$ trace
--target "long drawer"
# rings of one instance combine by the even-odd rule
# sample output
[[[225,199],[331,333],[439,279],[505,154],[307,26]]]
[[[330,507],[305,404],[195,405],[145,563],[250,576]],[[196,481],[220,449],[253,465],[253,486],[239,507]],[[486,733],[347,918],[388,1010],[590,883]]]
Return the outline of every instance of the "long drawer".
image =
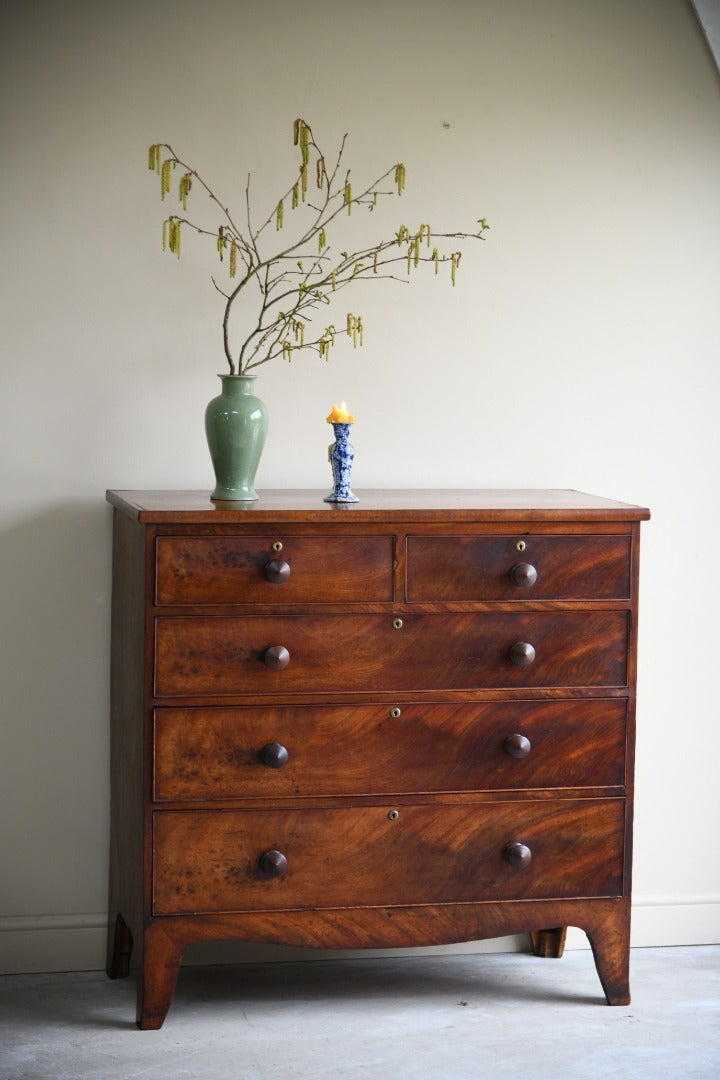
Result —
[[[155,623],[155,692],[158,697],[209,695],[417,691],[421,690],[468,690],[478,688],[601,687],[625,686],[627,677],[628,616],[625,611],[495,614],[466,613],[407,615],[398,620],[386,615],[268,616],[160,616]],[[282,671],[272,666],[279,662],[287,663]]]
[[[154,797],[156,801],[322,796],[575,787],[623,787],[625,778],[626,702],[615,699],[497,702],[446,704],[377,705],[353,707],[312,706],[223,708],[159,708],[154,713]]]
[[[382,806],[273,811],[161,811],[154,813],[153,911],[156,915],[306,908],[352,907],[526,899],[615,896],[621,894],[624,823],[624,799],[449,805]],[[283,876],[266,876],[276,870]]]

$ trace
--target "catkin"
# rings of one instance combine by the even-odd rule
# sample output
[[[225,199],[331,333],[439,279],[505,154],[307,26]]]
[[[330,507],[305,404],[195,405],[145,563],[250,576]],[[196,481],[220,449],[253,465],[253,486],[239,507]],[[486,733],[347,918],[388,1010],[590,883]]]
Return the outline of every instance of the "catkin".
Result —
[[[163,162],[161,169],[161,199],[164,200],[166,193],[169,193],[170,189],[170,178],[172,166],[172,161],[169,159]]]
[[[282,199],[278,203],[276,210],[276,230],[279,231],[283,227],[284,217],[284,203]]]
[[[168,219],[169,227],[169,250],[179,258],[181,246],[180,223],[178,219],[172,217]]]
[[[310,129],[302,120],[300,123],[300,129],[299,138],[303,164],[307,165],[309,158],[309,139]]]
[[[232,240],[230,249],[229,268],[229,274],[232,279],[236,276],[237,268],[237,255],[238,249],[235,240]]]
[[[397,187],[398,195],[401,196],[405,187],[406,169],[405,165],[399,162],[395,167],[395,171],[394,175],[395,181]]]
[[[351,215],[352,205],[352,187],[350,181],[348,180],[345,185],[344,192],[344,202],[348,209],[348,214]]]
[[[192,186],[192,175],[188,172],[181,177],[179,185],[179,196],[184,210],[187,210],[187,198]]]

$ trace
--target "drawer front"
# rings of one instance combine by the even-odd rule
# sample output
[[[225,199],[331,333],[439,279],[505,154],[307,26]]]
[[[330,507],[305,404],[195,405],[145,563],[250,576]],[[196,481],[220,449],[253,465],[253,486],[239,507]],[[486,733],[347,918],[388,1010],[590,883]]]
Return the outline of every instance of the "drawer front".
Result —
[[[628,617],[624,611],[568,613],[402,615],[402,628],[388,615],[369,615],[206,617],[162,616],[155,621],[155,693],[160,697],[203,695],[376,692],[452,689],[625,686]],[[535,659],[527,667],[513,661],[513,649],[519,642],[533,647]],[[273,670],[271,648],[286,649],[288,663],[283,670]]]
[[[412,601],[504,601],[538,599],[627,599],[630,595],[630,537],[623,535],[560,536],[463,536],[409,536],[407,540],[407,600]],[[517,548],[518,541],[525,546],[521,552]]]
[[[624,822],[624,799],[429,806],[382,806],[320,810],[270,811],[159,811],[154,817],[153,911],[157,915],[304,908],[354,907],[500,900],[614,896],[621,893]],[[267,878],[261,860],[267,852],[280,852],[288,863],[283,876]],[[506,850],[515,843],[530,848],[530,863],[522,867],[511,865]]]
[[[155,710],[154,795],[156,801],[441,792],[568,787],[622,787],[625,782],[626,702],[610,699],[564,701],[403,705],[397,717],[387,705],[340,707],[318,706]]]
[[[268,535],[264,537],[230,536],[161,536],[156,541],[156,601],[158,605],[215,604],[283,604],[340,601],[388,601],[392,599],[393,540],[391,536],[314,537]],[[281,551],[273,550],[273,544],[282,543]]]

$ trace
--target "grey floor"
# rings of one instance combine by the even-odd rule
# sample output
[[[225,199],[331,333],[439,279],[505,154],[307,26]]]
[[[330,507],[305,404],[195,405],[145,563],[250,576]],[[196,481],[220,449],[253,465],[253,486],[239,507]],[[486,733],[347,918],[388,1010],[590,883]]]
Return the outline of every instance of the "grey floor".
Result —
[[[134,980],[109,981],[102,973],[5,976],[0,979],[0,1080],[227,1080],[503,1080],[643,1080],[718,1080],[720,1076],[720,946],[632,950],[632,1006],[605,1007],[589,950],[568,951],[561,960],[542,960],[520,953],[386,958],[182,968],[175,1000],[160,1032],[140,1032],[134,1025]]]

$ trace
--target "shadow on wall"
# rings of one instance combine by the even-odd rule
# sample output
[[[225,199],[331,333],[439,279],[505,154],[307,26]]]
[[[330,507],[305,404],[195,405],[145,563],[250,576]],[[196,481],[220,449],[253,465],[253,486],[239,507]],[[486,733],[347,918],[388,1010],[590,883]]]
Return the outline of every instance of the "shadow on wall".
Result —
[[[0,534],[0,563],[3,573],[0,625],[2,629],[2,729],[5,752],[0,755],[2,776],[0,787],[6,800],[5,827],[9,832],[5,868],[8,874],[3,892],[4,914],[27,913],[35,896],[40,910],[61,911],[80,884],[73,879],[78,847],[105,835],[108,796],[110,588],[111,578],[111,510],[100,493],[96,502],[77,501],[52,508]],[[51,892],[57,906],[44,907],[43,892]],[[34,866],[33,857],[41,859],[45,870]],[[100,907],[97,898],[89,909]]]
[[[14,683],[22,688],[22,700],[39,702],[47,692],[54,696],[70,683],[76,710],[83,682],[89,687],[101,677],[107,683],[110,602],[112,529],[111,510],[101,497],[94,503],[63,504],[0,534],[0,564],[3,568],[2,620],[5,632],[3,653],[8,666],[4,691]]]

